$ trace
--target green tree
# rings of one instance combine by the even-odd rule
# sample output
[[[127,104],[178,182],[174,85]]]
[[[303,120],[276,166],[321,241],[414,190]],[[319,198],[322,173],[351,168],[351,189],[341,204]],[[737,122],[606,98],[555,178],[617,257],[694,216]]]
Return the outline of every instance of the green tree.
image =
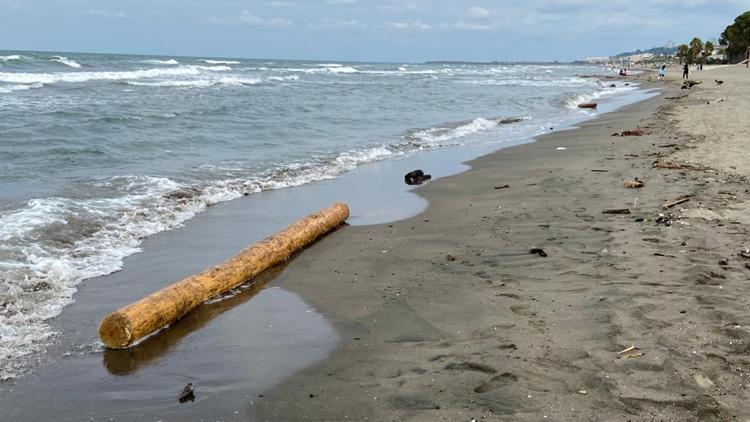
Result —
[[[690,47],[686,44],[683,44],[678,47],[677,57],[679,58],[681,62],[687,63],[691,63],[692,62],[691,51]]]
[[[750,10],[740,15],[735,19],[733,24],[728,26],[721,35],[720,44],[727,46],[727,53],[730,59],[735,61],[742,60],[745,56],[747,50],[750,45]]]
[[[699,38],[695,37],[691,41],[689,45],[690,53],[690,59],[689,63],[698,62],[700,61],[701,57],[704,47],[703,42]]]

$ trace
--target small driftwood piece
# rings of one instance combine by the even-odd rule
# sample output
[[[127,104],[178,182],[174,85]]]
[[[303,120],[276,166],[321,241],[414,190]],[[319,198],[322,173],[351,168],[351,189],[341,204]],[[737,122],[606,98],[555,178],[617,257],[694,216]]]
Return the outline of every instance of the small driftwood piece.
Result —
[[[593,102],[587,102],[589,103],[584,103],[578,104],[578,108],[585,109],[596,109],[598,106],[598,104]]]
[[[687,202],[690,201],[690,197],[683,197],[676,200],[667,202],[663,205],[662,206],[663,209],[669,209],[677,205],[679,205]]]
[[[714,100],[711,100],[707,101],[707,105],[710,105],[715,103],[722,102],[726,101],[726,97],[722,97]]]
[[[510,186],[506,184],[506,185],[499,186],[495,186],[494,189],[497,190],[510,188]]]
[[[624,209],[611,209],[602,211],[603,214],[613,214],[620,215],[627,214],[631,214],[631,213],[630,209],[626,208]]]

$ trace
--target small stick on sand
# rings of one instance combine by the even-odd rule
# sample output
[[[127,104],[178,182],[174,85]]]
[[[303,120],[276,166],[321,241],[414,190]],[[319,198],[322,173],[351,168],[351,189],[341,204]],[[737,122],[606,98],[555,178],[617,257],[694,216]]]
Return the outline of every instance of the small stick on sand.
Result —
[[[619,355],[621,355],[634,350],[637,348],[635,346],[631,346],[617,353]]]
[[[677,205],[690,201],[690,197],[685,197],[674,201],[668,202],[663,205],[662,206],[663,209],[669,209]]]
[[[626,208],[624,209],[615,209],[605,210],[601,213],[606,214],[631,214],[631,213],[630,209]]]

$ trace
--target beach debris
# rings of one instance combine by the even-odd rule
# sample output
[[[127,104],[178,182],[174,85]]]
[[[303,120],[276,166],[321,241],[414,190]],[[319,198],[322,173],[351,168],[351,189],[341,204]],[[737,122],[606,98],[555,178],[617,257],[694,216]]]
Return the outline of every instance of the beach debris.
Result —
[[[592,169],[589,171],[594,172],[598,172],[605,173],[609,171],[610,170],[598,169]]]
[[[615,84],[610,84],[609,87],[611,88],[615,88],[618,86]]]
[[[723,84],[725,82],[721,80],[716,80],[715,78],[714,83],[715,81],[716,85],[720,85],[719,86]]]
[[[568,149],[565,147],[557,147],[556,150],[559,151],[564,151]]]
[[[729,263],[728,259],[724,258],[724,259],[719,260],[718,264],[723,267],[725,267],[729,265]]]
[[[689,80],[683,82],[681,89],[691,89],[693,86],[698,85],[702,83],[702,81],[693,81]]]
[[[453,262],[451,261],[456,261],[457,258],[455,256],[448,254],[446,257],[447,260]]]
[[[183,389],[179,395],[177,400],[181,403],[184,403],[190,401],[194,401],[195,399],[194,391],[194,387],[192,383],[188,383]]]
[[[644,187],[644,183],[637,178],[636,178],[633,180],[627,181],[624,185],[628,188],[640,188]]]
[[[633,358],[640,357],[646,355],[638,347],[634,346],[631,346],[617,353],[618,357],[618,359],[621,358]]]
[[[425,174],[422,170],[419,169],[411,171],[404,176],[405,183],[408,185],[420,185],[426,181],[431,179],[432,177],[431,175]]]
[[[693,378],[698,386],[705,390],[709,390],[715,387],[715,383],[709,378],[701,374],[697,373],[693,375]]]
[[[673,224],[674,216],[670,213],[665,213],[663,214],[659,214],[659,217],[654,222],[658,225],[670,226]]]
[[[669,209],[675,206],[690,201],[691,196],[693,195],[685,195],[680,197],[673,201],[669,201],[662,205],[663,210],[664,209]]]
[[[660,162],[658,161],[653,164],[654,168],[664,169],[683,170],[701,170],[701,168],[693,165],[687,164],[683,164],[668,162]]]
[[[541,257],[547,257],[548,255],[543,249],[539,248],[533,248],[528,252],[531,254],[535,254]]]
[[[683,98],[688,97],[688,95],[681,95],[679,96],[671,96],[665,97],[665,99],[670,100],[675,100]]]
[[[598,104],[593,102],[584,102],[586,103],[582,103],[578,104],[578,108],[585,109],[596,109],[598,106]]]
[[[216,266],[208,268],[199,274],[191,276],[168,286],[136,302],[122,308],[106,316],[99,325],[99,336],[105,346],[114,349],[124,349],[130,347],[139,340],[176,322],[195,308],[206,301],[240,286],[255,278],[266,270],[291,259],[295,253],[312,244],[320,238],[344,225],[350,214],[348,206],[343,203],[334,203],[329,207],[312,214],[292,224],[283,230],[248,247],[232,258]]]
[[[629,208],[625,208],[621,209],[611,209],[602,211],[603,214],[621,214],[619,215],[626,214],[631,214],[631,212]]]
[[[630,352],[636,349],[636,347],[635,346],[631,346],[627,348],[623,350],[622,350],[616,354],[621,355]]]
[[[506,184],[506,185],[499,186],[495,186],[494,189],[497,190],[510,188],[510,186]]]
[[[746,248],[738,254],[739,257],[747,259],[750,259],[750,248]]]
[[[722,97],[714,100],[711,100],[707,101],[707,105],[710,105],[715,103],[722,102],[726,101],[726,97]]]
[[[585,395],[589,392],[586,390],[578,390],[577,393],[583,395]]]
[[[639,128],[635,128],[637,129],[630,130],[626,130],[619,133],[615,133],[611,135],[613,136],[628,137],[635,136],[639,136],[650,135],[651,133],[652,132]]]

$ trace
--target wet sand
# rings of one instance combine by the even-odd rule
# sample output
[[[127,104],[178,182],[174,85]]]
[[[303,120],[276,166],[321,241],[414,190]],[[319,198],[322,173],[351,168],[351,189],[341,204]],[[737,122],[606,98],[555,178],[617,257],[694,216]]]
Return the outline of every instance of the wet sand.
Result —
[[[747,223],[721,214],[724,209],[747,215],[749,192],[744,177],[706,168],[655,169],[654,162],[670,162],[694,140],[675,124],[684,111],[707,106],[700,95],[714,96],[708,83],[676,101],[663,98],[686,94],[668,81],[663,95],[586,123],[579,129],[542,137],[535,143],[499,151],[471,162],[472,170],[428,185],[418,191],[431,205],[415,218],[386,225],[344,228],[295,260],[276,283],[298,294],[328,317],[343,339],[334,354],[320,364],[299,373],[256,402],[250,411],[253,420],[365,420],[646,421],[741,420],[750,419],[748,346],[750,259],[738,256],[749,243]],[[639,137],[614,137],[610,135],[639,127],[653,133]],[[643,189],[627,189],[625,182],[636,177],[645,182]],[[665,211],[663,204],[687,195],[690,199]],[[629,208],[630,214],[604,214],[603,210]],[[547,258],[527,253],[532,248],[544,248]],[[708,219],[700,215],[703,209],[715,212]]]

